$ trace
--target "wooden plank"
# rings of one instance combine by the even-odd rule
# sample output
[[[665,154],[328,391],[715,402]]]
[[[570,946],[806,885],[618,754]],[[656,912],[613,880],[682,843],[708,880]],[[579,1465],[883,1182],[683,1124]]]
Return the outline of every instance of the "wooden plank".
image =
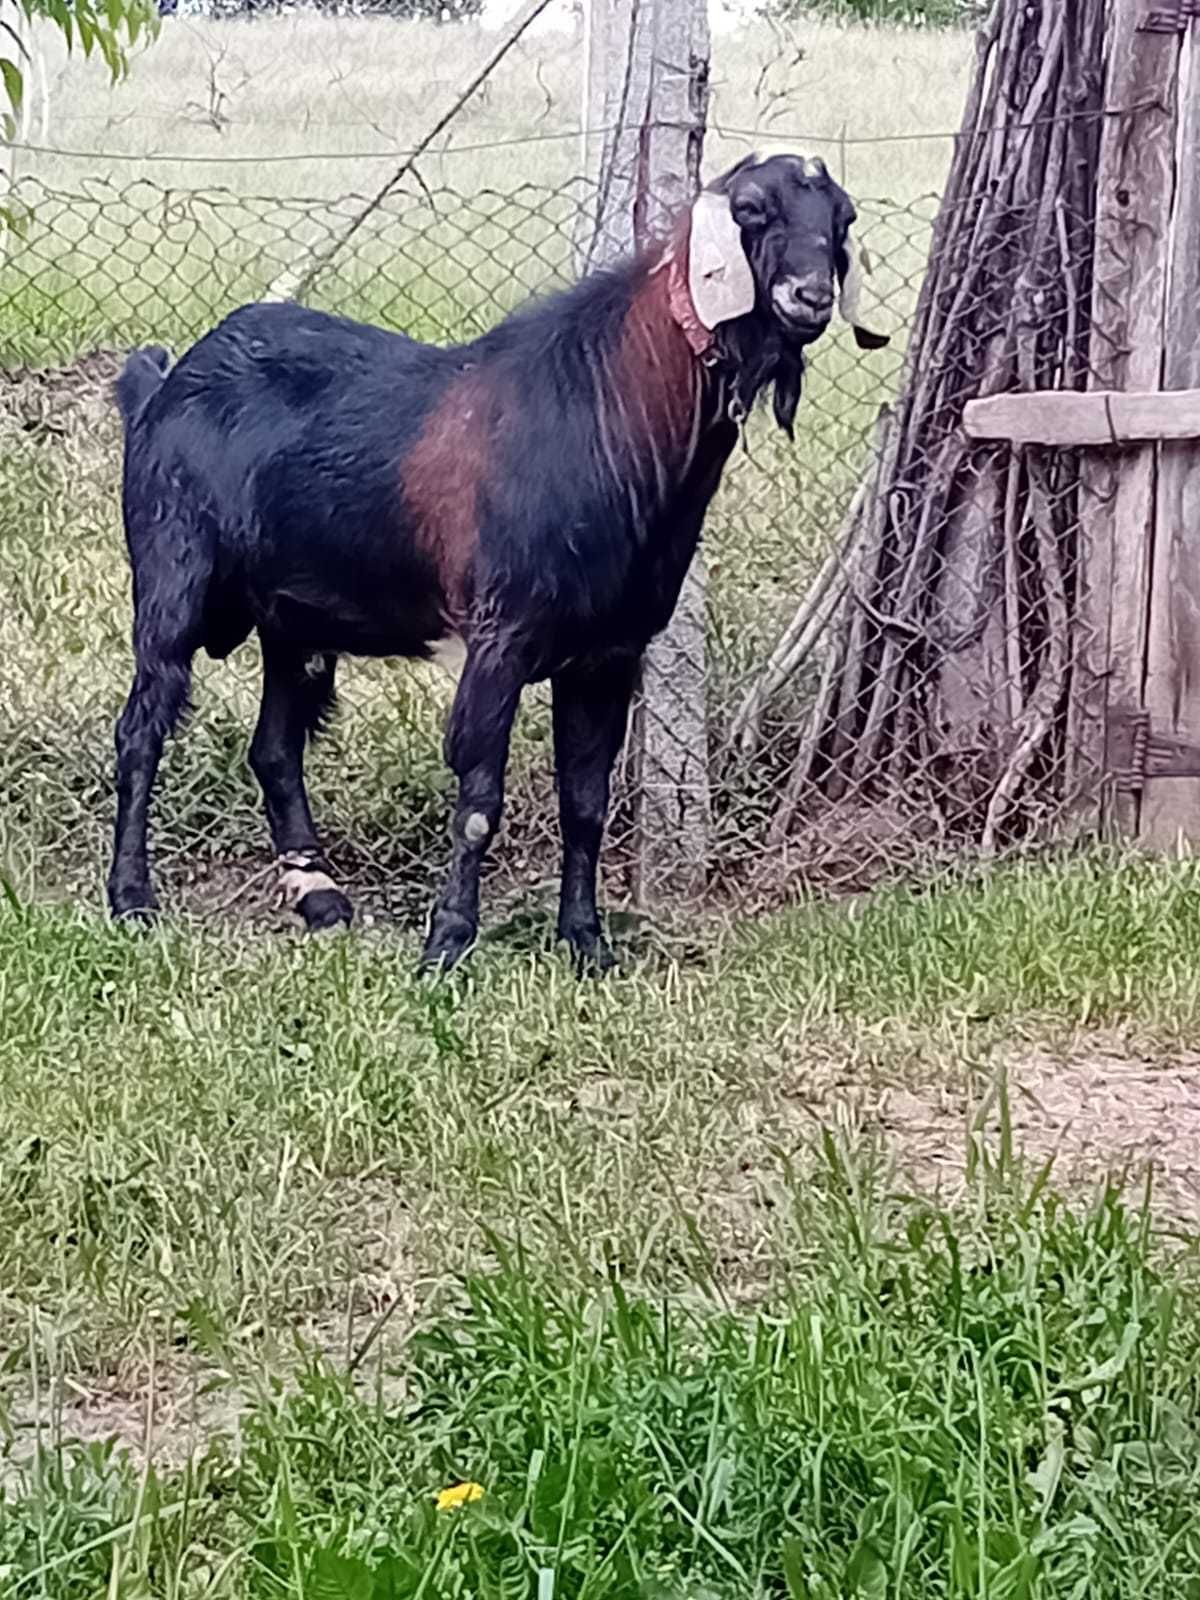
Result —
[[[1052,391],[1002,394],[967,402],[962,423],[968,436],[977,440],[1004,440],[1015,444],[1066,447],[1097,447],[1163,440],[1191,440],[1200,438],[1200,387],[1130,394],[1108,389],[1086,392]]]
[[[1200,17],[1200,0],[1144,0],[1144,19],[1142,25],[1143,31],[1179,33],[1183,31],[1189,18]]]
[[[1173,199],[1179,35],[1139,32],[1140,0],[1112,0],[1107,41],[1106,113],[1098,179],[1090,364],[1092,389],[1142,392],[1161,388],[1170,224]],[[1085,531],[1077,583],[1078,628],[1070,731],[1080,790],[1089,796],[1080,817],[1089,827],[1095,814],[1122,835],[1137,836],[1138,796],[1087,785],[1087,773],[1105,773],[1110,766],[1106,732],[1110,708],[1140,709],[1143,695],[1157,446],[1146,444],[1086,456],[1082,464],[1079,515]]]
[[[982,473],[961,516],[953,518],[947,531],[938,592],[940,616],[966,628],[954,648],[938,651],[930,688],[929,725],[939,729],[935,761],[930,770],[942,805],[962,819],[977,814],[981,825],[987,796],[999,776],[1004,752],[997,750],[999,732],[1016,726],[1022,709],[1019,628],[1012,625],[1005,603],[1003,550],[1004,504],[1009,462],[1001,461]]]
[[[1145,697],[1152,735],[1190,745],[1200,744],[1200,445],[1180,443],[1163,444],[1159,459],[1156,504],[1156,527]],[[1173,213],[1163,381],[1171,389],[1200,383],[1200,20],[1194,20],[1183,39],[1179,78],[1180,124],[1176,150],[1177,194]],[[1200,778],[1161,778],[1147,785],[1142,800],[1141,837],[1150,846],[1167,848],[1200,843]]]

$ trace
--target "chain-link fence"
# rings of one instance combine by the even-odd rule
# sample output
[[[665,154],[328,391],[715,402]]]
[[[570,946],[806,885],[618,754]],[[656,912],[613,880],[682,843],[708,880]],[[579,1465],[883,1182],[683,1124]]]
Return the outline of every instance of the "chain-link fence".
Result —
[[[704,756],[710,823],[705,876],[713,898],[773,903],[813,886],[849,892],[895,873],[941,869],[1002,845],[1055,836],[1096,787],[1069,711],[1074,664],[1087,647],[1073,617],[1079,518],[1074,462],[1065,455],[1039,462],[967,445],[951,397],[937,457],[896,480],[896,399],[938,209],[936,199],[899,207],[859,197],[858,236],[873,260],[872,309],[894,338],[888,350],[862,355],[840,328],[814,350],[792,447],[764,413],[752,417],[708,519],[704,543]],[[260,296],[342,234],[364,203],[251,199],[236,194],[84,182],[70,190],[23,182],[9,200],[15,219],[0,267],[0,595],[0,868],[21,892],[97,895],[109,848],[113,725],[130,673],[128,571],[119,518],[120,434],[107,391],[125,350],[150,338],[181,350],[231,308]],[[318,277],[310,301],[440,342],[477,334],[537,290],[568,280],[589,186],[579,180],[551,190],[523,183],[506,192],[393,194]],[[449,786],[439,739],[453,684],[436,666],[348,661],[341,672],[342,714],[308,759],[315,807],[337,867],[366,903],[405,917],[422,913],[445,860]],[[249,645],[228,663],[198,662],[195,719],[169,749],[155,813],[156,868],[174,902],[247,914],[271,906],[268,838],[244,755],[257,710],[258,666]],[[492,893],[529,892],[554,879],[557,843],[547,694],[528,693],[513,749],[505,830],[491,864]],[[639,832],[638,767],[622,765],[605,858],[610,897],[628,893]],[[971,336],[983,347],[999,326],[1007,268],[992,275]],[[1006,290],[1018,290],[1019,252]]]

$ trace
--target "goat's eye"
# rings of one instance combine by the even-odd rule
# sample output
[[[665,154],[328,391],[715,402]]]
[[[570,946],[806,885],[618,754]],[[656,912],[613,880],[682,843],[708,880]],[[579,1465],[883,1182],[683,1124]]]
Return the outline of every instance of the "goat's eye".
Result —
[[[737,200],[731,209],[735,221],[739,227],[751,231],[762,229],[768,221],[768,213],[765,203],[752,200]]]

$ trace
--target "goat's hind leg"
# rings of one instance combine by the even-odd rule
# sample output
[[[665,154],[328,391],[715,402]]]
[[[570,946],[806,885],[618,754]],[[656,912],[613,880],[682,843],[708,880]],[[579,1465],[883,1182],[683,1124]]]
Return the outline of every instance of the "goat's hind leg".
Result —
[[[275,639],[262,638],[263,688],[259,719],[250,749],[250,764],[260,784],[274,848],[282,870],[281,887],[285,899],[312,932],[349,924],[354,916],[351,902],[336,886],[316,832],[304,783],[303,763],[306,741],[317,732],[334,705],[335,656],[309,653]]]
[[[107,885],[110,908],[115,918],[148,920],[158,908],[150,876],[148,849],[149,806],[165,740],[175,729],[189,706],[193,658],[201,635],[203,604],[211,566],[202,559],[188,559],[196,550],[172,547],[171,528],[153,528],[161,543],[135,572],[134,681],[116,730],[117,776],[117,814],[113,856]]]

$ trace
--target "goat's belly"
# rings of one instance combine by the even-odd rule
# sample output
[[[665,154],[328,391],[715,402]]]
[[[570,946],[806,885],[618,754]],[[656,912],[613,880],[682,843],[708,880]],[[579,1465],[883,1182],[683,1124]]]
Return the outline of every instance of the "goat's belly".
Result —
[[[406,618],[399,627],[394,619],[380,620],[358,616],[349,617],[332,610],[301,616],[292,613],[288,618],[289,626],[279,627],[279,614],[271,631],[298,643],[311,652],[374,658],[403,658],[434,663],[455,679],[461,674],[467,655],[465,643],[457,632],[445,632],[440,620],[433,623],[427,616]]]
[[[381,587],[380,599],[358,592],[313,592],[295,585],[273,591],[261,607],[259,621],[263,630],[313,651],[355,656],[427,658],[431,640],[442,638],[445,628],[437,597],[426,592],[415,594],[398,586],[391,591]]]

